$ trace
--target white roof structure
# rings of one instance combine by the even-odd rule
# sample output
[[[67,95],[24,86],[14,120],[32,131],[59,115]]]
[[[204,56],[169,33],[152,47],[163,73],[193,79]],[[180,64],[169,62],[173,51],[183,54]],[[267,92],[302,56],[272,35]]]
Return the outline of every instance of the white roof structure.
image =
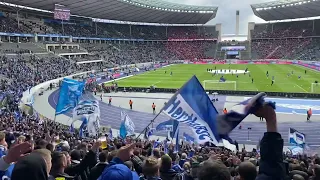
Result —
[[[60,4],[70,9],[72,15],[76,15],[88,17],[121,21],[139,22],[173,24],[204,24],[216,17],[218,7],[206,6],[195,6],[172,3],[160,0],[1,0],[2,2],[25,6],[44,10],[53,11],[55,4]]]
[[[320,0],[277,0],[279,1],[275,1],[266,3],[255,4],[251,5],[252,8],[255,15],[267,21],[280,20],[292,19],[303,18],[320,16]]]

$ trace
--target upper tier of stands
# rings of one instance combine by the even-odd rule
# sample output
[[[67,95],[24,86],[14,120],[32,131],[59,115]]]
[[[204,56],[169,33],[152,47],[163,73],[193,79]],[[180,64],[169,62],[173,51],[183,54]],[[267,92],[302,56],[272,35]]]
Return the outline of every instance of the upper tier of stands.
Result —
[[[85,22],[78,22],[72,21],[64,22],[63,25],[59,21],[53,20],[36,18],[31,16],[27,18],[23,17],[19,18],[19,22],[18,22],[15,14],[5,13],[0,19],[0,32],[21,33],[25,33],[32,34],[36,33],[43,34],[57,34],[70,35],[74,37],[92,37],[115,38],[131,38],[153,40],[183,39],[201,39],[205,38],[208,39],[217,38],[218,36],[215,26],[166,26],[144,25],[123,24],[101,23],[89,21]]]
[[[251,31],[251,37],[252,59],[293,59],[310,60],[315,61],[319,60],[320,54],[320,20],[308,20],[306,21],[282,22],[277,23],[257,24],[255,25],[254,30]]]

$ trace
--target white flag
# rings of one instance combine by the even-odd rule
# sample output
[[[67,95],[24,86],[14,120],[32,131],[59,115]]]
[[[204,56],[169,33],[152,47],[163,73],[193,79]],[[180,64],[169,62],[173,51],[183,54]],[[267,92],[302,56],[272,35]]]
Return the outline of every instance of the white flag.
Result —
[[[127,132],[127,136],[135,135],[134,134],[135,126],[133,122],[129,116],[123,111],[121,111],[121,121],[124,122],[125,128]]]

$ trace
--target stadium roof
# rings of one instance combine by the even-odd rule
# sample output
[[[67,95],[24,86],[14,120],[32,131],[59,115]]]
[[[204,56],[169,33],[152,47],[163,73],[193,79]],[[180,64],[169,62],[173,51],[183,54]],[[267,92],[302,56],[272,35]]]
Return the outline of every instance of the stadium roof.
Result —
[[[266,3],[256,4],[251,5],[252,8],[255,15],[267,21],[280,20],[292,19],[303,18],[320,16],[320,0],[278,0],[280,1],[275,1]]]
[[[172,3],[160,0],[2,0],[2,2],[24,6],[45,10],[53,11],[55,4],[63,5],[70,9],[72,15],[76,15],[88,17],[121,21],[140,22],[154,23],[177,24],[204,24],[215,17],[218,9],[218,7],[206,6],[195,6]]]

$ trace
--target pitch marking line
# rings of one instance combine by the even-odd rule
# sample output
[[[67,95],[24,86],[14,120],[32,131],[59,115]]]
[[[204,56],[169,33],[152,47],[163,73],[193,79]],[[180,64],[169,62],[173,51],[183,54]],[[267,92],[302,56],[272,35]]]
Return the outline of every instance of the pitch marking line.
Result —
[[[308,91],[303,88],[299,85],[296,84],[296,86],[303,90],[303,91],[308,92]]]

